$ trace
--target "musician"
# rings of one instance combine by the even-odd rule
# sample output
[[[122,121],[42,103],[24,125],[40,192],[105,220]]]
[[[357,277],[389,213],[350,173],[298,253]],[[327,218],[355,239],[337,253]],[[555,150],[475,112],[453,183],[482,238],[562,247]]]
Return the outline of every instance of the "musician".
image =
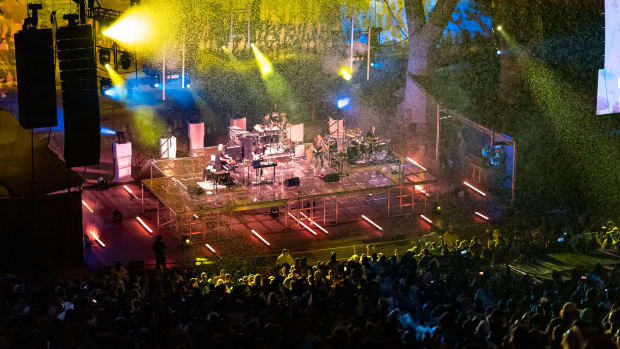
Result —
[[[376,129],[375,126],[372,126],[370,130],[368,131],[367,136],[366,134],[367,139],[376,139],[378,138],[375,132]]]
[[[315,176],[317,169],[323,170],[324,162],[324,151],[326,147],[325,143],[321,135],[317,134],[314,141],[312,145],[313,157],[313,164]]]
[[[222,144],[218,144],[218,150],[216,153],[216,169],[219,171],[223,169],[230,171],[236,163],[236,161],[232,159],[229,155],[226,154],[226,150],[224,145]]]
[[[255,160],[263,160],[263,157],[265,152],[265,148],[263,143],[259,140],[257,144],[258,145],[255,145],[252,151],[252,159]],[[259,175],[262,176],[263,174],[263,170],[264,169],[260,168]]]

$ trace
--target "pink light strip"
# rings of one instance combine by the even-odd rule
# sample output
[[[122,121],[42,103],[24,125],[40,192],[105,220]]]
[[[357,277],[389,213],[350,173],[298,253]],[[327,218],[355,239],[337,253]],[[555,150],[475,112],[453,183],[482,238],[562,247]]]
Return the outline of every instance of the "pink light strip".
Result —
[[[254,230],[253,229],[250,231],[264,243],[268,246],[270,246],[270,243],[266,240],[259,234]]]
[[[136,218],[141,225],[151,234],[153,233],[153,231],[138,215]]]
[[[479,212],[475,211],[474,214],[486,220],[489,220],[490,218],[486,216]]]
[[[314,235],[317,236],[318,234],[312,229],[289,212],[288,214],[299,224],[310,232]]]
[[[374,222],[364,215],[361,215],[362,218],[366,221],[371,224],[379,230],[381,231],[384,229],[378,225]]]
[[[330,234],[329,233],[328,231],[313,220],[311,221],[311,225],[313,225],[320,229],[322,231],[326,234]],[[308,218],[309,217],[302,212],[299,213],[306,218]]]
[[[433,224],[433,221],[424,215],[421,214],[420,217],[424,220],[430,224]]]
[[[427,171],[428,171],[427,169],[418,163],[414,160],[408,157],[406,159],[412,163],[413,164],[421,168],[422,170]]]
[[[212,247],[207,243],[205,243],[205,245],[212,253],[216,254],[216,252],[214,248]]]
[[[129,194],[135,198],[135,195],[127,185],[123,185],[123,187]]]
[[[475,187],[466,181],[463,181],[463,184],[470,188],[478,193],[483,196],[484,196],[488,195],[479,189]]]
[[[101,247],[105,248],[106,246],[99,238],[94,232],[94,231],[90,230],[92,231],[90,232],[92,236],[95,240]]]
[[[95,213],[94,212],[84,200],[82,200],[82,202],[83,206],[85,206],[91,213]]]
[[[416,190],[420,191],[422,193],[427,196],[429,196],[429,195],[420,185],[416,185],[414,186]]]

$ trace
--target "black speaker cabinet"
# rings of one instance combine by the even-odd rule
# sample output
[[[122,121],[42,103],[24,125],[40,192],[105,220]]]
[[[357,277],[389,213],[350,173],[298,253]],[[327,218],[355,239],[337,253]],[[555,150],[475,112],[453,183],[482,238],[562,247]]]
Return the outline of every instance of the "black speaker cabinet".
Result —
[[[300,184],[300,178],[298,177],[294,177],[292,178],[286,179],[284,183],[287,187],[292,187],[301,185]]]

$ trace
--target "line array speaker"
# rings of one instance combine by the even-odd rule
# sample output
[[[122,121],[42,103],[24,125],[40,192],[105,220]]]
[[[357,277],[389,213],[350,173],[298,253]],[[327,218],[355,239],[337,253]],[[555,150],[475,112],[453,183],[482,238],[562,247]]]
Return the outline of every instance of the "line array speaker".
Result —
[[[99,163],[100,149],[100,124],[99,101],[97,82],[97,69],[95,59],[95,49],[92,37],[92,25],[71,25],[57,29],[56,35],[60,73],[63,102],[65,129],[65,147],[64,154],[66,163],[69,167],[94,165]]]

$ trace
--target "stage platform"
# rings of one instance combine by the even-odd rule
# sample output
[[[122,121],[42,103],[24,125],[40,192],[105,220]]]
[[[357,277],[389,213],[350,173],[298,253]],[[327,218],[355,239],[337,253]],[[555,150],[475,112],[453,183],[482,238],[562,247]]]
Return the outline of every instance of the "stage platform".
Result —
[[[344,174],[335,182],[327,182],[318,175],[335,174],[335,170],[327,168],[315,174],[309,160],[287,157],[272,159],[277,165],[274,172],[272,168],[264,168],[263,179],[271,179],[274,183],[264,184],[251,184],[260,180],[249,163],[241,164],[232,174],[235,184],[229,187],[220,185],[206,190],[196,190],[203,183],[202,172],[208,162],[208,157],[192,157],[188,158],[154,160],[150,162],[150,178],[142,180],[142,199],[146,190],[158,200],[156,222],[159,229],[170,228],[179,234],[198,234],[220,227],[232,227],[231,220],[234,212],[264,209],[284,210],[284,230],[289,229],[291,223],[300,225],[302,221],[310,224],[338,225],[339,207],[347,202],[343,197],[360,196],[380,193],[387,195],[386,216],[414,214],[417,206],[424,208],[430,187],[436,183],[436,179],[403,161],[365,167],[357,166],[355,170]],[[286,187],[285,179],[299,177],[300,186]],[[420,195],[420,188],[427,195]]]

